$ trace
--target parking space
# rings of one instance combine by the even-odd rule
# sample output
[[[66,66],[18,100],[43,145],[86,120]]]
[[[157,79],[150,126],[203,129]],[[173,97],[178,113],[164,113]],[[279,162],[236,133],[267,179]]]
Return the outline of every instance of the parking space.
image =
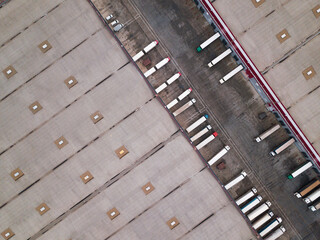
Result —
[[[44,70],[30,81],[22,78],[6,88],[8,92],[17,89],[0,103],[0,114],[7,117],[1,126],[3,144],[0,155],[0,174],[3,178],[0,187],[7,189],[0,198],[0,233],[9,227],[15,234],[15,239],[157,239],[161,236],[167,239],[254,239],[258,238],[250,223],[233,201],[254,187],[259,191],[255,194],[262,196],[263,202],[270,201],[274,217],[281,217],[287,233],[280,239],[317,239],[317,214],[312,213],[302,201],[293,196],[294,192],[317,175],[310,169],[292,181],[285,177],[306,160],[293,144],[281,155],[270,157],[268,153],[289,137],[283,128],[259,144],[253,139],[276,123],[276,117],[266,110],[264,103],[243,73],[238,73],[222,85],[218,81],[239,64],[237,57],[231,54],[212,67],[207,67],[209,63],[229,47],[223,39],[218,39],[198,54],[197,47],[215,33],[192,1],[165,0],[157,1],[127,0],[123,1],[95,0],[94,4],[103,16],[113,15],[107,23],[117,20],[125,26],[116,34],[122,45],[118,45],[112,34],[104,28],[88,2],[82,2],[70,16],[65,16],[76,1],[66,0],[44,17],[37,21],[1,48],[16,62],[17,53],[11,53],[14,46],[24,39],[33,39],[45,32],[60,50],[42,61],[40,57],[31,64],[28,74]],[[154,97],[141,75],[167,57],[171,60],[146,79],[155,89],[179,72],[181,76]],[[157,46],[137,61],[138,71],[121,50],[122,46],[133,56],[154,40],[160,41]],[[261,16],[270,10],[275,22],[284,11],[280,5],[267,3],[268,8],[251,17],[260,23]],[[208,169],[200,159],[195,146],[200,150],[200,158],[207,162],[226,145],[230,147],[229,151]],[[244,170],[248,176],[227,191],[221,187],[239,175]],[[203,115],[209,117],[186,135],[183,131]],[[247,32],[257,26],[246,18],[235,24],[245,28],[245,23],[251,25]],[[34,47],[21,53],[24,60],[32,57]],[[288,24],[306,12],[301,9],[293,13]],[[40,31],[46,22],[56,30]],[[196,100],[184,112],[180,108],[194,99]],[[290,11],[297,2],[292,0],[286,5]],[[74,23],[79,27],[79,35],[72,31]],[[298,111],[299,103],[293,103],[291,109]],[[64,43],[69,35],[73,39],[69,45]],[[68,23],[64,26],[54,21],[58,19]],[[178,102],[172,107],[168,106],[175,98]],[[265,73],[271,77],[276,68]],[[291,40],[299,41],[300,37],[292,36]],[[189,141],[198,135],[192,146]],[[17,173],[17,167],[23,172],[23,176]],[[29,104],[37,100],[35,108]],[[310,115],[312,122],[318,115]],[[14,29],[19,29],[24,24],[20,23]],[[176,116],[177,124],[171,119]],[[306,15],[305,22],[311,20]],[[39,67],[38,61],[45,65]],[[305,94],[307,88],[300,92]]]
[[[289,138],[284,128],[261,143],[256,143],[253,139],[270,127],[277,123],[272,113],[268,113],[263,102],[251,84],[239,73],[226,83],[222,85],[218,81],[237,66],[232,56],[227,57],[212,68],[208,68],[207,64],[221,53],[227,49],[220,41],[215,41],[199,54],[195,50],[201,43],[214,34],[212,27],[203,21],[199,21],[199,11],[195,12],[190,3],[178,4],[174,1],[168,1],[164,4],[156,1],[149,4],[139,1],[128,1],[138,8],[137,12],[141,14],[138,19],[144,19],[139,24],[145,27],[145,33],[148,37],[150,33],[161,42],[154,52],[159,51],[162,57],[169,56],[176,69],[182,73],[182,77],[171,86],[166,88],[160,95],[164,102],[168,103],[178,95],[178,91],[190,87],[194,90],[188,97],[188,101],[193,97],[197,100],[194,111],[176,117],[180,125],[185,129],[205,113],[209,113],[209,119],[195,130],[191,132],[189,136],[193,136],[209,123],[219,136],[199,151],[207,161],[211,158],[226,145],[231,146],[231,150],[211,168],[223,183],[229,182],[243,170],[248,173],[248,177],[229,190],[233,198],[237,198],[254,186],[258,188],[258,194],[262,195],[263,199],[271,201],[272,205],[271,209],[276,215],[283,218],[286,229],[285,237],[299,237],[309,235],[311,230],[305,227],[312,223],[315,218],[311,212],[305,212],[306,206],[296,203],[293,193],[299,186],[285,177],[299,165],[305,161],[296,147],[292,146],[285,153],[273,158],[269,157],[268,153]],[[156,87],[166,80],[159,71],[147,79]],[[306,183],[316,175],[312,169],[303,174],[300,181]],[[118,34],[120,40],[123,36],[130,37],[132,23],[125,27],[124,31]],[[289,213],[293,209],[304,212],[298,218]],[[128,48],[139,44],[139,39],[132,38],[137,41],[128,41]],[[204,134],[203,137],[197,140],[195,145],[209,136]],[[217,169],[220,163],[225,163],[225,169]],[[262,120],[257,116],[264,112],[266,117]],[[289,206],[284,203],[288,201],[293,202]],[[280,184],[286,181],[285,188]],[[170,69],[170,76],[175,72]],[[149,54],[151,60],[153,55]],[[190,18],[185,18],[186,14]],[[183,22],[182,26],[178,22]]]

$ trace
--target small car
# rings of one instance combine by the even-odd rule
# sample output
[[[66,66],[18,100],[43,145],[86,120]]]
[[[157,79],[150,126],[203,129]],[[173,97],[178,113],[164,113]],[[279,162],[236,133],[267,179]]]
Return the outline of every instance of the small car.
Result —
[[[114,20],[116,21],[111,22],[111,26],[114,26],[120,22],[118,20]]]
[[[111,14],[109,15],[105,18],[107,21],[108,21],[113,18],[113,15]]]

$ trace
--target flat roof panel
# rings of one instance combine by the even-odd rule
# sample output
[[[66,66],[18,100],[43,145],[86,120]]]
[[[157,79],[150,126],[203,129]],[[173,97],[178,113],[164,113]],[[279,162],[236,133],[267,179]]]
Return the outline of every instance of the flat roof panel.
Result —
[[[260,6],[256,9],[251,0],[246,1],[232,0],[227,1],[229,2],[217,1],[213,2],[213,4],[221,13],[228,12],[233,14],[228,14],[228,18],[223,20],[227,21],[228,25],[231,29],[233,33],[237,35],[241,34],[249,29],[253,26],[257,24],[257,22],[263,21],[267,15],[279,8],[283,4],[284,0],[276,1],[266,1]]]
[[[301,99],[300,100],[299,102],[292,106],[289,110],[290,113],[294,114],[297,121],[302,123],[303,122],[305,123],[320,113],[320,109],[319,105],[320,101],[320,87],[313,92],[313,93],[308,95]]]
[[[252,23],[252,27],[248,28],[246,32],[241,32],[235,35],[255,64],[261,71],[272,64],[276,60],[280,59],[283,55],[317,31],[320,27],[320,22],[315,17],[311,9],[319,2],[316,0],[305,1],[295,0],[291,0],[284,3],[271,14],[261,19],[258,18],[257,22]],[[237,0],[226,2],[214,3],[218,11],[222,16],[232,31],[237,28],[238,22],[242,19],[234,16],[249,14],[249,9],[244,7],[230,11]],[[291,37],[280,45],[276,35],[284,29],[287,29]],[[262,8],[267,4],[268,0],[263,4],[258,8]],[[227,6],[221,7],[222,4]],[[238,14],[234,14],[235,11]]]
[[[228,204],[228,205],[221,209],[221,211],[217,211],[214,215],[200,225],[185,236],[181,239],[209,239],[222,240],[229,239],[236,240],[249,239],[253,238],[251,231],[248,231],[248,228],[245,222],[242,218],[235,218],[239,213],[232,204]]]
[[[200,226],[210,220],[210,218],[203,223],[201,222],[211,215],[215,216],[220,213],[225,216],[220,223],[211,221],[212,228],[221,230],[229,231],[241,222],[240,227],[242,227],[240,233],[243,238],[237,238],[239,233],[233,232],[234,236],[229,239],[249,239],[254,237],[242,217],[236,213],[234,206],[227,199],[221,188],[217,182],[212,180],[212,175],[207,171],[201,171],[193,177],[176,191],[169,195],[133,221],[132,221],[109,239],[128,239],[131,235],[138,236],[138,239],[147,239],[151,236],[161,236],[165,239],[177,239],[182,237],[190,231],[193,232],[193,228],[200,224]],[[172,230],[166,225],[166,221],[174,216],[179,220],[180,224]],[[200,233],[198,239],[203,239],[207,233]],[[210,239],[216,239],[211,237]]]
[[[9,97],[0,103],[0,115],[4,117],[0,126],[3,131],[0,137],[1,144],[0,148],[0,152],[7,148],[36,128],[43,122],[47,120],[90,89],[128,62],[127,57],[119,51],[119,47],[114,44],[114,40],[108,32],[104,31],[100,31],[90,38],[75,50],[57,62],[39,75],[32,81],[24,86]],[[28,106],[36,100],[42,105],[43,109],[34,116],[28,108]],[[72,75],[77,79],[78,83],[74,88],[70,89],[64,84],[64,80],[70,76]]]
[[[126,224],[130,219],[151,206],[172,190],[178,185],[203,168],[202,162],[195,160],[197,156],[193,149],[189,147],[189,144],[180,133],[178,136],[171,140],[161,149],[133,169],[126,175],[114,184],[109,187],[100,194],[78,210],[73,214],[69,216],[54,228],[43,235],[43,239],[52,238],[59,238],[63,236],[67,236],[74,239],[78,236],[91,236],[97,239],[103,239],[121,226]],[[117,218],[116,222],[107,220],[106,212],[114,205],[120,212],[121,217]],[[148,180],[155,186],[155,190],[147,196],[143,192],[141,188]],[[99,226],[99,231],[95,231],[96,226],[90,225],[90,222],[102,223],[101,228]],[[81,227],[74,233],[73,226],[75,221],[79,223]],[[94,211],[88,220],[85,215],[90,209]],[[96,205],[96,211],[91,207]],[[184,156],[184,163],[180,160]],[[106,170],[101,171],[106,173]]]
[[[35,185],[0,209],[0,226],[9,226],[14,229],[17,239],[26,239],[34,234],[70,208],[75,204],[123,170],[133,164],[145,154],[162,142],[168,139],[178,129],[165,111],[161,111],[162,108],[158,101],[154,99],[142,108],[110,130],[98,140],[87,147],[84,151],[79,153],[62,165],[52,173],[42,179]],[[130,153],[120,160],[118,158],[112,150],[120,143],[125,144],[130,151]],[[50,211],[41,217],[33,208],[39,205],[38,201],[44,202],[50,207]],[[95,177],[89,183],[84,184],[79,176],[88,171]],[[121,212],[121,205],[117,204],[111,200],[113,194],[109,193],[108,197],[113,204],[116,204],[116,208]],[[130,187],[128,185],[126,194],[132,194]],[[142,196],[145,195],[138,185],[139,191]],[[146,132],[153,135],[152,139],[145,133]],[[116,187],[114,195],[120,190]],[[140,124],[142,119],[144,119],[145,124]]]
[[[0,173],[3,177],[4,181],[0,181],[0,188],[6,188],[6,192],[0,195],[0,205],[21,191],[70,156],[83,147],[103,132],[110,128],[152,98],[151,92],[145,84],[143,80],[132,64],[130,64],[118,71],[111,77],[90,92],[51,120],[46,124],[31,134],[1,156],[0,167]],[[18,183],[13,181],[8,174],[18,166],[25,174],[24,178]],[[93,124],[90,118],[90,114],[98,109],[104,114],[104,119],[97,124]],[[53,142],[63,135],[69,143],[65,148],[59,150]],[[124,143],[114,147],[113,151]],[[157,139],[157,135],[149,137]]]
[[[35,21],[41,17],[54,8],[64,0],[35,0],[31,2],[23,1],[9,1],[4,7],[0,9],[0,33],[1,31],[0,40],[0,46],[24,29],[29,26]]]
[[[292,55],[282,62],[277,65],[266,73],[265,77],[268,82],[275,91],[282,101],[283,104],[288,108],[295,104],[301,99],[309,94],[320,85],[320,66],[319,68],[320,57],[318,53],[320,50],[320,36],[314,38],[311,42],[299,49]],[[302,73],[306,69],[310,66],[314,66],[313,67],[316,73],[312,78],[306,80]]]
[[[314,145],[316,145],[320,143],[320,129],[319,124],[320,114],[320,110],[319,112],[318,110],[317,115],[315,115],[305,123],[303,124],[301,124],[301,129],[308,134],[308,138],[310,142]]]
[[[70,51],[74,51],[74,48],[83,41],[88,38],[102,27],[101,23],[95,19],[97,16],[92,10],[90,5],[85,1],[64,1],[59,7],[37,22],[32,25],[25,31],[0,49],[0,54],[7,57],[0,59],[0,68],[2,70],[9,65],[13,65],[17,72],[14,76],[8,80],[3,74],[0,74],[0,86],[2,90],[0,94],[0,99],[5,97],[17,88],[34,77],[63,56]],[[38,46],[41,43],[47,39],[52,48],[45,53],[42,53]]]
[[[168,239],[175,239],[197,224],[213,212],[224,211],[224,205],[228,204],[226,197],[218,183],[212,180],[212,175],[207,171],[198,172],[201,162],[194,161],[195,153],[181,151],[180,145],[185,148],[188,143],[180,137],[173,140],[162,149],[140,165],[118,182],[108,188],[98,196],[92,200],[42,236],[43,239],[50,238],[58,238],[62,236],[67,236],[71,238],[76,238],[81,236],[85,238],[92,237],[98,239],[106,238],[116,232],[110,239],[126,239],[130,236],[136,236],[137,239],[145,239],[151,236],[162,236]],[[146,179],[148,179],[153,182],[156,188],[147,198],[139,187]],[[106,214],[102,214],[103,209],[108,209],[109,204],[109,208],[114,205],[120,212],[120,216],[112,222],[108,220]],[[172,216],[176,216],[180,223],[174,230],[170,230],[166,223]],[[162,196],[183,181],[181,187],[162,199]],[[191,164],[198,166],[193,169],[189,167],[187,171],[180,170],[179,166]],[[81,224],[82,232],[75,232],[74,224]],[[247,236],[252,236],[248,227],[241,232],[247,232]],[[239,213],[235,219],[244,222]],[[179,154],[175,159],[171,159],[168,155],[175,155]],[[185,162],[181,162],[181,157],[186,154]],[[137,216],[144,209],[149,209],[141,215]],[[87,215],[90,208],[93,214]],[[143,172],[150,173],[147,178]],[[90,222],[95,222],[95,225],[91,225]],[[172,179],[176,183],[170,183]],[[134,220],[128,223],[134,216]],[[157,183],[153,180],[158,178]],[[142,180],[140,176],[145,176]],[[146,166],[148,171],[144,170]],[[186,177],[189,181],[185,181]],[[112,197],[114,192],[114,200]],[[187,213],[184,209],[188,209]]]
[[[289,109],[289,111],[292,116],[299,125],[303,132],[305,133],[309,140],[314,146],[320,142],[320,128],[319,123],[320,109],[319,105],[320,101],[320,89],[318,88],[311,94],[307,95]]]

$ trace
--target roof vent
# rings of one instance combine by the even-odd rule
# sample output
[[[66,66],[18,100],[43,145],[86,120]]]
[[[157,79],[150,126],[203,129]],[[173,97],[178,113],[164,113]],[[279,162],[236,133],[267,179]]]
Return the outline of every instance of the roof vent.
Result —
[[[46,41],[43,42],[38,45],[39,49],[44,53],[45,53],[51,49],[52,47],[50,43],[46,40]]]
[[[314,76],[315,74],[316,76],[316,73],[313,67],[314,66],[309,66],[309,67],[305,69],[302,73],[306,80],[308,80]]]
[[[12,178],[16,181],[25,174],[18,168],[14,170],[13,170],[10,175],[11,175]]]
[[[2,71],[3,73],[6,77],[8,79],[10,78],[17,73],[17,72],[11,64],[10,66],[9,66]]]
[[[107,214],[111,220],[112,220],[118,216],[119,214],[120,216],[120,212],[115,208],[113,208],[107,212]]]
[[[291,37],[287,30],[285,29],[283,30],[276,35],[276,36],[280,43],[282,43]]]

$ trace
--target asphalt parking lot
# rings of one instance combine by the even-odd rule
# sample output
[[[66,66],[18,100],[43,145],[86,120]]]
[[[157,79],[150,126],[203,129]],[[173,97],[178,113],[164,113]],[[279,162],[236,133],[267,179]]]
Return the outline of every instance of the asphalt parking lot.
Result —
[[[220,41],[216,41],[201,53],[195,51],[196,47],[214,33],[213,29],[205,20],[192,1],[147,1],[134,0],[124,2],[120,12],[119,7],[107,1],[95,1],[105,13],[110,12],[117,14],[117,18],[121,20],[122,14],[126,12],[124,19],[125,28],[117,35],[132,56],[150,42],[155,39],[160,40],[160,46],[148,54],[152,66],[163,58],[169,56],[172,61],[162,70],[148,78],[152,85],[156,87],[178,71],[182,73],[182,77],[159,95],[165,103],[169,102],[185,89],[191,87],[193,90],[188,100],[194,97],[198,103],[176,118],[184,129],[203,114],[208,113],[210,117],[208,121],[219,136],[204,148],[200,150],[205,159],[209,159],[225,145],[231,146],[231,150],[223,159],[226,163],[226,170],[217,170],[215,164],[212,168],[223,184],[244,170],[250,174],[248,178],[231,190],[231,195],[235,198],[255,186],[264,199],[268,199],[273,204],[271,208],[277,215],[283,218],[283,224],[288,232],[281,239],[318,239],[320,235],[317,229],[319,215],[309,211],[304,203],[293,196],[294,192],[314,178],[316,174],[313,170],[309,170],[296,179],[288,180],[285,176],[305,161],[303,157],[296,147],[292,146],[280,155],[272,158],[267,154],[273,149],[288,138],[284,129],[280,130],[263,142],[257,144],[252,140],[260,133],[277,123],[275,117],[267,111],[262,100],[251,85],[242,74],[238,74],[222,86],[217,81],[236,66],[235,60],[230,56],[219,63],[213,68],[209,69],[207,63],[224,51],[225,47]],[[267,117],[261,121],[257,116],[262,112],[267,112]],[[144,73],[146,69],[139,60],[138,64]],[[130,20],[129,16],[135,19]]]
[[[2,40],[6,43],[0,48],[9,57],[1,62],[2,70],[10,64],[18,70],[10,79],[6,79],[5,72],[1,73],[1,84],[7,87],[0,101],[2,120],[0,124],[1,137],[0,168],[1,173],[0,190],[5,189],[0,196],[0,230],[2,237],[16,239],[78,239],[139,238],[158,239],[160,235],[168,239],[186,238],[245,239],[255,239],[254,234],[225,193],[219,182],[215,181],[177,124],[173,120],[157,97],[154,96],[135,65],[131,63],[112,34],[106,30],[89,3],[84,1],[78,4],[78,0],[64,0],[42,5],[35,1],[26,6],[24,2],[11,1],[0,9],[0,19],[7,19],[10,10],[14,16],[22,16],[14,27],[10,28]],[[177,90],[165,102],[169,102],[184,90],[186,86],[177,84]],[[43,45],[38,46],[45,38],[53,47],[43,52]],[[179,222],[171,231],[172,217],[176,217]],[[169,65],[160,70],[170,71],[174,69]],[[38,102],[35,109],[29,106],[34,101]],[[148,189],[145,184],[152,184],[153,190]],[[7,26],[1,25],[1,31],[6,31]],[[163,58],[155,58],[152,63],[158,62]],[[119,215],[115,216],[114,208],[118,209]],[[70,75],[74,81],[69,86]],[[18,45],[21,51],[14,51]],[[209,229],[216,222],[220,223]],[[195,108],[190,110],[198,113]]]

